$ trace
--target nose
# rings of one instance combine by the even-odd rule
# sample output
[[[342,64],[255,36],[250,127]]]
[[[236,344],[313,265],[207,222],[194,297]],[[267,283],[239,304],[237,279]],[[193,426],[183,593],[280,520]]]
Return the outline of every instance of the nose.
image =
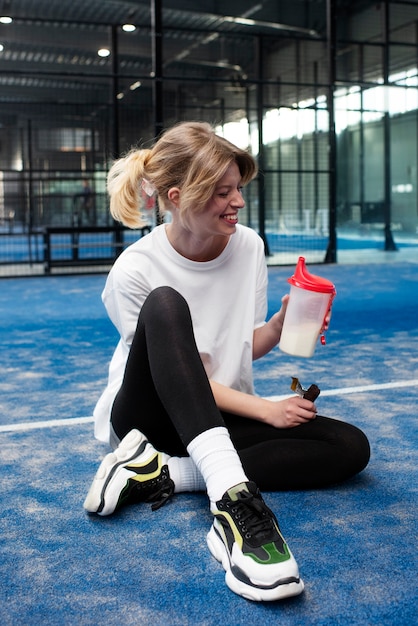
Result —
[[[245,207],[245,202],[243,197],[242,192],[240,189],[236,189],[231,202],[232,205],[237,208],[240,209]]]

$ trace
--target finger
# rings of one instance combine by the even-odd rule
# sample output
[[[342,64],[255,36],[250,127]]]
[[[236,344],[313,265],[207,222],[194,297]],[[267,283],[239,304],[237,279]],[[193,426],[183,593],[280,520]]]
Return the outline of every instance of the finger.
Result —
[[[316,418],[317,414],[316,411],[309,411],[307,412],[300,416],[306,421],[311,421]]]

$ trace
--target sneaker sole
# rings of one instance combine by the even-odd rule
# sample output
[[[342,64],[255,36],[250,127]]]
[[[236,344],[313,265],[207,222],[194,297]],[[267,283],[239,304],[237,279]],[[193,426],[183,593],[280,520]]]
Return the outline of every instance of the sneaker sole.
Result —
[[[298,595],[303,592],[304,586],[302,579],[288,578],[278,580],[270,586],[266,587],[262,587],[255,585],[246,577],[245,581],[234,574],[233,569],[226,547],[213,526],[207,536],[207,544],[212,555],[222,566],[226,573],[225,578],[226,583],[230,590],[239,595],[249,600],[256,601],[272,601],[279,600]]]
[[[131,430],[120,443],[117,449],[105,456],[97,471],[83,505],[84,509],[89,513],[96,513],[103,516],[108,515],[114,512],[116,506],[112,509],[105,509],[105,494],[111,481],[115,476],[119,468],[142,453],[147,443],[146,437],[137,430]]]

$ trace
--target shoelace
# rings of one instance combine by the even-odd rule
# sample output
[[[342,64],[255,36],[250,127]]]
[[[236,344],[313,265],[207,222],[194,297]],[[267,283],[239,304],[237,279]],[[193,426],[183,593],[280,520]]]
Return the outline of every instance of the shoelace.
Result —
[[[161,471],[160,475],[150,482],[150,484],[146,487],[152,491],[145,501],[153,503],[151,507],[152,511],[155,511],[162,507],[173,494],[175,486],[171,478],[169,478],[168,470],[167,466],[164,466]],[[139,490],[143,490],[143,485],[140,484],[136,485]]]
[[[148,502],[153,502],[150,510],[155,511],[162,507],[173,494],[174,492],[174,482],[169,478],[166,483],[154,494],[147,499]]]
[[[241,525],[245,533],[247,539],[257,537],[262,543],[275,529],[272,520],[273,514],[263,501],[248,492],[242,491],[237,494],[237,500],[228,502],[227,505],[232,512],[235,518],[241,521]]]

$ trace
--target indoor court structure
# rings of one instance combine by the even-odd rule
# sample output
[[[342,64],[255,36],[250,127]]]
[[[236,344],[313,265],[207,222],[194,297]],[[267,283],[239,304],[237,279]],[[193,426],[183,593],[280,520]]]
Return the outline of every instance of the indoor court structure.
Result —
[[[417,623],[418,341],[418,0],[232,0],[228,2],[176,0],[0,0],[0,462],[1,476],[0,621],[3,626],[203,626],[259,624],[289,626],[412,626]],[[92,413],[107,380],[108,364],[119,338],[100,300],[108,271],[122,250],[171,218],[163,214],[155,197],[143,197],[143,229],[125,230],[110,217],[105,178],[114,159],[138,145],[148,146],[164,129],[184,120],[205,121],[256,158],[260,174],[244,191],[246,207],[240,211],[240,222],[258,232],[264,242],[269,281],[269,317],[278,309],[299,256],[305,257],[309,271],[333,281],[337,290],[325,346],[319,342],[311,359],[286,355],[277,348],[255,363],[256,394],[270,399],[290,396],[292,377],[322,390],[316,404],[320,414],[354,423],[366,433],[372,450],[369,466],[352,480],[323,490],[264,493],[298,562],[306,590],[300,596],[278,602],[250,602],[227,588],[222,567],[210,554],[205,540],[212,521],[205,492],[176,494],[163,508],[153,512],[148,504],[126,507],[110,517],[88,516],[82,506],[99,462],[110,449],[94,438]]]

